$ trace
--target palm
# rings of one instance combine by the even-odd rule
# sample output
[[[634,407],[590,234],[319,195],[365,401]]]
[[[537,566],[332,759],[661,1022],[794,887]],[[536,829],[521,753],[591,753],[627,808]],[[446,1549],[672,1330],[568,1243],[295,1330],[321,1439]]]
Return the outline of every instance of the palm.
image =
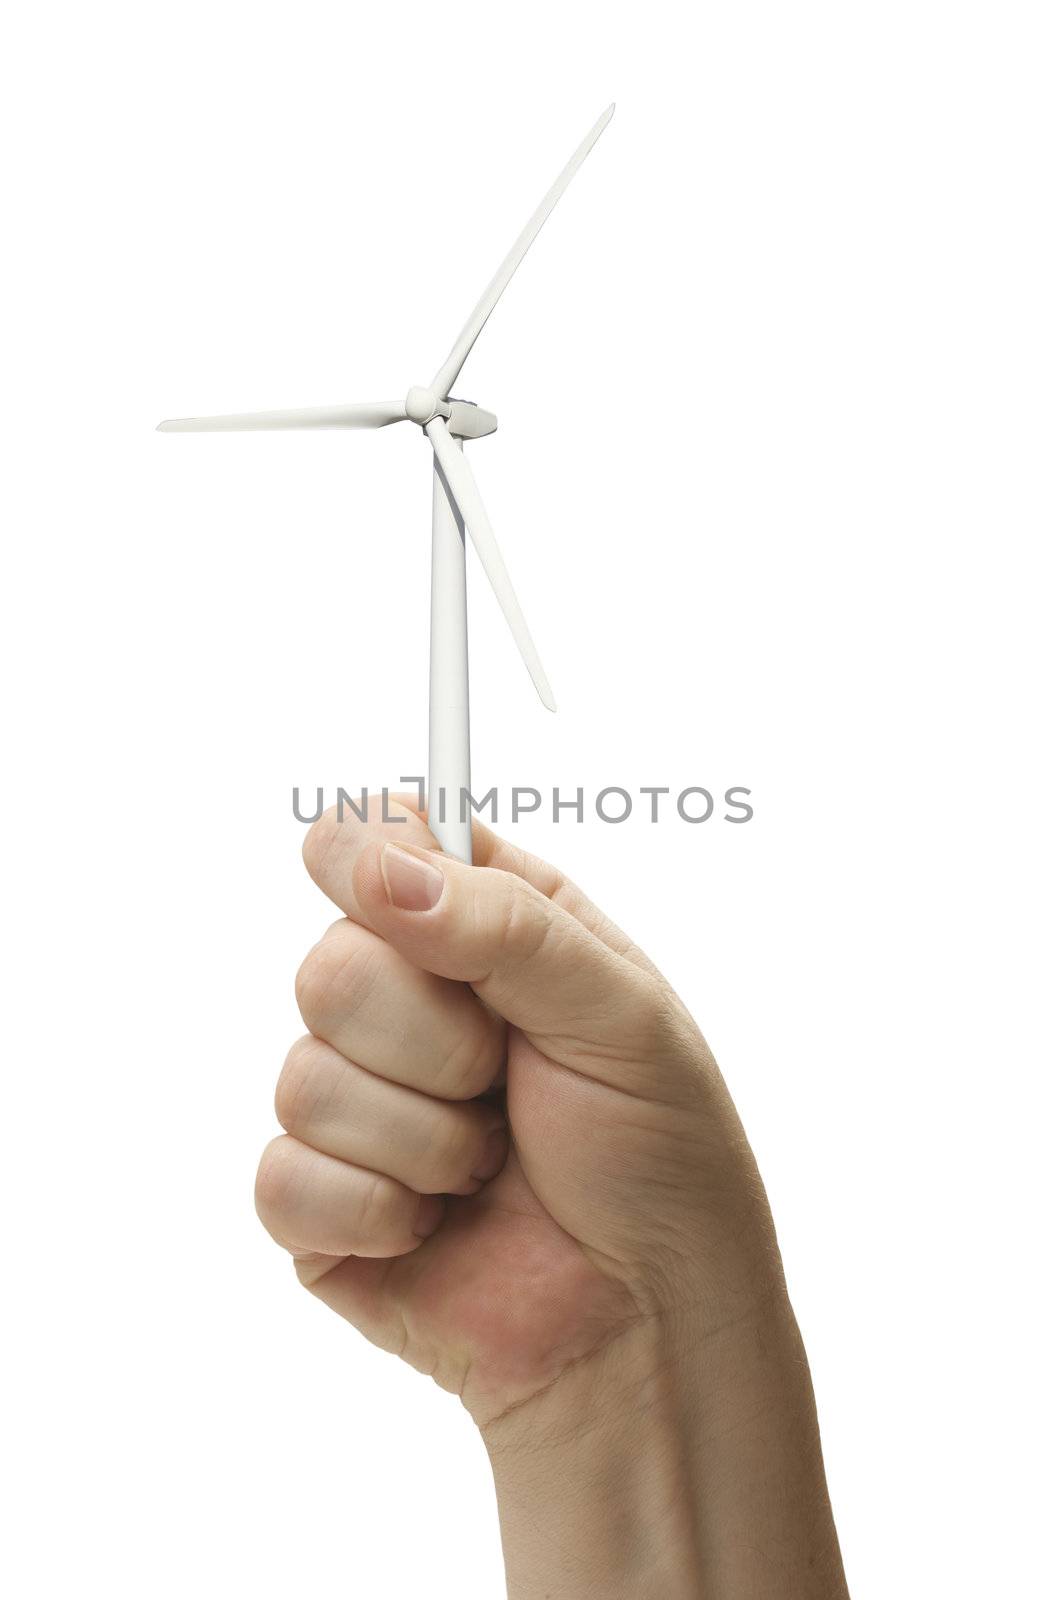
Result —
[[[432,1238],[410,1254],[388,1260],[348,1257],[331,1266],[300,1263],[300,1276],[380,1347],[390,1349],[464,1399],[479,1421],[521,1401],[550,1384],[569,1365],[591,1354],[632,1318],[629,1292],[600,1266],[563,1185],[542,1176],[535,1190],[527,1173],[549,1174],[558,1169],[547,1154],[559,1142],[577,1148],[576,1108],[559,1088],[560,1069],[520,1035],[513,1035],[509,1058],[508,1103],[515,1140],[503,1171],[474,1196],[451,1198],[446,1218]],[[565,1215],[573,1231],[567,1231],[555,1217]]]

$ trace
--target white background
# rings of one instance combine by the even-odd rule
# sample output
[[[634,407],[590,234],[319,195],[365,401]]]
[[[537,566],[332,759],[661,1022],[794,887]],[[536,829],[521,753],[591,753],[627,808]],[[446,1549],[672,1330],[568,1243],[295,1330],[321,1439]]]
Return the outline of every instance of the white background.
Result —
[[[1036,310],[1034,9],[1024,4],[518,4],[108,3],[20,7],[3,46],[5,650],[4,907],[7,917],[3,1194],[9,1535],[0,1560],[12,1595],[493,1598],[503,1595],[490,1472],[457,1402],[366,1344],[304,1293],[251,1214],[251,1184],[283,1052],[298,1032],[292,975],[332,915],[302,871],[290,789],[380,782],[424,768],[429,459],[418,432],[169,438],[151,431],[163,415],[391,396],[429,378],[517,229],[604,103],[618,113],[489,324],[458,388],[500,414],[500,433],[470,453],[557,693],[559,717],[541,711],[478,570],[471,579],[475,774],[479,784],[750,786],[757,814],[748,826],[679,821],[502,826],[567,869],[648,949],[695,1010],[729,1079],[768,1184],[815,1378],[834,1503],[855,1599],[1021,1595],[1033,1581],[1033,1323],[1024,1288],[1033,1254],[1033,597]]]

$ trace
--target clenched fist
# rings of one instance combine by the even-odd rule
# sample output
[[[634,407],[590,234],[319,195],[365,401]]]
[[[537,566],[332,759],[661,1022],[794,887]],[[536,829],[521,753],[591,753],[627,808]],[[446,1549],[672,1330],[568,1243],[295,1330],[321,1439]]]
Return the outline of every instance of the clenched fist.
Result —
[[[749,1570],[729,1548],[707,1555],[733,1517],[752,1515],[759,1541],[774,1518],[791,1572],[805,1575],[801,1595],[843,1595],[834,1538],[813,1515],[809,1549],[792,1551],[784,1521],[799,1484],[814,1506],[824,1490],[806,1369],[786,1295],[767,1202],[740,1124],[712,1057],[688,1012],[652,965],[563,875],[476,826],[473,867],[442,854],[422,817],[401,798],[376,822],[328,813],[311,828],[303,853],[312,877],[343,913],[302,963],[296,988],[307,1035],[290,1050],[275,1096],[284,1135],[266,1148],[257,1179],[257,1208],[266,1228],[292,1255],[301,1282],[365,1334],[460,1396],[488,1441],[500,1494],[511,1594],[738,1594]],[[581,1558],[584,1535],[566,1520],[586,1493],[588,1529],[612,1495],[648,1513],[656,1535],[651,1558],[618,1548],[615,1510]],[[543,1533],[555,1521],[568,1560],[566,1586],[545,1591]],[[755,1415],[771,1406],[779,1429],[774,1442],[740,1449],[742,1415]],[[781,1507],[760,1504],[760,1485],[779,1468],[786,1478]],[[724,1587],[688,1587],[704,1561],[715,1571]],[[541,1471],[566,1477],[548,1498]],[[709,1492],[698,1482],[713,1469],[719,1481]],[[726,1427],[711,1464],[709,1438]]]

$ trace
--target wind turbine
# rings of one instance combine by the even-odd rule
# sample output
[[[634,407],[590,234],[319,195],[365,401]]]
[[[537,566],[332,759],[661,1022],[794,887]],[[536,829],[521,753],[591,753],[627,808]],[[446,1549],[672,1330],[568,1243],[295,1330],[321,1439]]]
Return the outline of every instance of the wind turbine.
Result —
[[[481,438],[497,430],[497,416],[450,393],[478,336],[532,242],[613,115],[611,104],[581,142],[519,235],[462,328],[448,356],[427,387],[412,386],[403,402],[378,402],[168,420],[158,424],[158,432],[196,432],[336,428],[376,428],[407,420],[422,428],[433,449],[432,556],[429,745],[429,825],[443,849],[471,863],[471,820],[461,792],[470,792],[470,766],[465,535],[467,529],[543,704],[552,712],[556,707],[549,683],[517,599],[470,466],[462,450],[462,441]]]

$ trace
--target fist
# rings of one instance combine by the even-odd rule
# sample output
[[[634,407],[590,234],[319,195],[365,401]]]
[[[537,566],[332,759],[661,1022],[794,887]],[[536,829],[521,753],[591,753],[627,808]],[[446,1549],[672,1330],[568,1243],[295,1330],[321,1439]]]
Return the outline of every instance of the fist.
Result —
[[[421,816],[400,798],[375,822],[327,813],[309,831],[303,855],[312,877],[345,916],[332,925],[301,966],[296,990],[307,1035],[290,1050],[276,1092],[276,1113],[285,1132],[264,1151],[255,1188],[260,1219],[293,1258],[300,1282],[370,1338],[458,1393],[481,1426],[565,1378],[647,1325],[671,1321],[703,1338],[773,1292],[781,1276],[766,1200],[742,1130],[711,1055],[687,1011],[644,955],[559,873],[476,826],[473,867],[443,855]]]

